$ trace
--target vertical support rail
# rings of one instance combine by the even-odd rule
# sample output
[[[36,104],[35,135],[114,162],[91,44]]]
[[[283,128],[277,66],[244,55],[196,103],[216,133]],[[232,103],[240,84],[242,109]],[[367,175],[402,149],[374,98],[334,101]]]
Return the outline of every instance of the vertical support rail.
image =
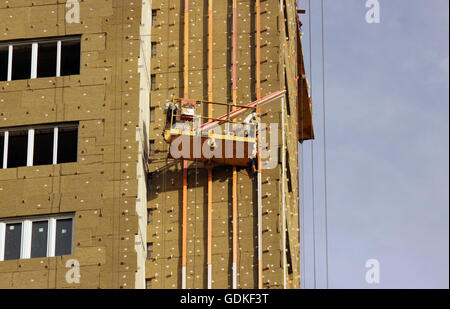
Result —
[[[189,71],[189,0],[185,0],[184,24],[184,97],[185,99],[189,98],[189,75],[188,77]]]
[[[287,248],[286,243],[286,191],[285,193],[286,187],[286,148],[285,125],[285,110],[286,108],[285,95],[282,99],[282,108],[281,106],[282,112],[282,152],[281,150],[282,158],[282,242],[283,264],[283,288],[286,289],[287,278],[286,269],[287,264],[286,249]]]
[[[233,249],[232,280],[232,288],[237,290],[237,260],[238,252],[237,254],[238,246],[237,242],[238,236],[238,231],[237,226],[238,222],[237,213],[237,171],[236,166],[233,166],[233,173],[232,190],[233,198],[232,205],[233,237]],[[232,16],[233,20],[232,52],[232,79],[233,77],[232,90],[233,106],[232,110],[234,111],[237,104],[237,0],[233,0],[233,12]],[[233,125],[233,134],[235,129]]]
[[[183,190],[182,221],[182,289],[186,289],[187,255],[187,161],[183,159]],[[188,99],[189,95],[189,74],[188,76],[189,68],[189,0],[185,0],[184,25],[184,98]]]
[[[208,170],[208,198],[207,221],[207,256],[208,276],[208,280],[207,285],[208,289],[212,289],[212,198],[213,190],[212,185],[213,175],[212,166]],[[209,12],[208,27],[208,93],[208,99],[211,103],[213,100],[213,0],[209,0],[208,7]],[[213,108],[212,104],[208,104],[208,116],[210,122],[213,115],[212,107]]]
[[[257,99],[261,99],[261,11],[260,0],[256,0],[256,91]]]
[[[260,147],[261,129],[260,131],[261,125],[260,120],[261,111],[259,105],[258,105],[256,110],[258,122],[258,136],[257,143],[258,147],[257,152],[257,165],[258,163],[257,178],[258,212],[257,214],[258,218],[258,288],[261,289],[263,288],[262,261],[262,186],[261,163],[261,151]],[[258,101],[261,97],[261,9],[260,0],[256,0],[256,92]]]
[[[286,178],[286,153],[285,124],[285,113],[286,105],[285,107],[286,101],[285,103],[286,94],[282,98],[282,147],[283,147],[281,152],[282,154],[282,239],[283,273],[283,288],[286,289],[286,263],[287,265],[286,256],[286,220],[285,211],[286,207],[285,200]],[[285,19],[288,16],[284,16],[284,1],[280,0],[280,11],[282,17],[283,15]],[[283,64],[284,62],[284,56],[283,58]],[[284,21],[279,21],[282,23]]]
[[[263,273],[262,258],[263,254],[262,249],[262,185],[261,148],[261,144],[260,140],[262,132],[261,127],[261,121],[260,117],[261,113],[259,105],[258,104],[257,113],[258,136],[257,141],[257,166],[258,164],[257,171],[258,169],[257,176],[257,186],[258,208],[257,216],[258,218],[258,238],[257,236],[258,242],[258,289],[263,289],[263,278],[262,271]]]
[[[232,88],[233,106],[237,104],[237,0],[233,0],[233,12],[232,16],[233,19],[232,24],[233,22],[232,50],[232,77],[233,81]]]
[[[207,224],[208,224],[207,230],[208,228],[207,245],[207,256],[208,276],[208,289],[212,289],[212,197],[213,193],[212,184],[212,176],[213,178],[212,168],[209,168],[208,171],[208,220]]]
[[[237,171],[236,166],[233,166],[233,176],[232,185],[233,203],[233,215],[232,213],[233,219],[233,228],[232,226],[233,232],[233,270],[232,268],[233,274],[233,279],[232,281],[233,285],[233,289],[237,289],[237,269],[238,247],[238,242],[237,244],[238,236],[238,231],[237,227],[238,223],[237,202]]]
[[[182,226],[182,289],[186,289],[187,256],[187,161],[183,159],[183,200],[182,215],[183,219]]]
[[[208,85],[208,100],[213,103],[213,0],[209,0],[209,8],[208,6],[209,11],[208,30]],[[213,106],[212,104],[208,104],[208,117],[212,119],[213,110]]]

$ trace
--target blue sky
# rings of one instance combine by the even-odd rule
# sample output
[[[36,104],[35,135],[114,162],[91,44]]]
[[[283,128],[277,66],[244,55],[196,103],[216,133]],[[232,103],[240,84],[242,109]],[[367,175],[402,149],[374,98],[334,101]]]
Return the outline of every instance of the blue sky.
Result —
[[[381,24],[366,24],[366,0],[325,0],[325,44],[328,187],[329,288],[449,288],[449,32],[449,0],[379,0],[381,7]],[[325,287],[324,228],[323,126],[320,0],[312,0],[312,81],[315,123],[317,138],[314,144],[314,161],[316,233],[316,287]],[[303,149],[305,172],[304,186],[305,196],[305,258],[306,268],[303,272],[307,288],[314,287],[313,257],[311,143],[305,143]],[[371,286],[365,282],[365,264],[368,259],[379,259],[381,284]],[[302,15],[305,62],[310,66],[308,16]],[[300,7],[308,9],[308,0],[299,0]]]

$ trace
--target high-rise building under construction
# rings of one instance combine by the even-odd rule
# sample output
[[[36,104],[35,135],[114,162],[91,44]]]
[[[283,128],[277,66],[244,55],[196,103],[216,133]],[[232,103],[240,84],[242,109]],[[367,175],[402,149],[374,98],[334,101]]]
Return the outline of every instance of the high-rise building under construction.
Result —
[[[11,0],[0,2],[0,288],[146,288],[157,289],[300,288],[299,185],[298,143],[314,138],[310,98],[303,60],[298,2],[294,0]]]

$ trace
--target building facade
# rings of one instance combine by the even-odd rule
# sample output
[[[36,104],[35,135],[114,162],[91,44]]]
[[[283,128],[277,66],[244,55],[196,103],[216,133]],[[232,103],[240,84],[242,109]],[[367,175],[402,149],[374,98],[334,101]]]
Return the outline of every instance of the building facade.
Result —
[[[298,142],[313,138],[311,111],[301,49],[301,38],[296,1],[192,0],[66,0],[12,0],[0,2],[0,288],[259,288],[300,288],[299,187]],[[284,98],[264,106],[260,112],[261,123],[278,124],[276,149],[277,158],[273,167],[256,172],[252,166],[238,166],[224,162],[174,159],[164,133],[167,128],[168,106],[177,98],[206,102],[225,102],[221,105],[200,104],[196,111],[207,122],[273,93],[285,90]]]

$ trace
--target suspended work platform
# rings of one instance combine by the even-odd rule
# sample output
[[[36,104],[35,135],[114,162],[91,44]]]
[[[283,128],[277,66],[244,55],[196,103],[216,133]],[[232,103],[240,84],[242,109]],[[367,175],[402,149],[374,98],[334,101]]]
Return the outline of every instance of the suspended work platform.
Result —
[[[175,129],[171,131],[171,135],[168,144],[180,146],[181,157],[174,155],[174,150],[169,151],[169,158],[180,159],[184,159],[189,161],[210,162],[221,164],[246,167],[250,165],[252,160],[255,156],[254,150],[256,147],[256,138],[241,137],[230,135],[209,134],[208,136],[198,136],[194,131],[186,131]],[[181,147],[185,145],[190,145],[189,149],[184,153]]]
[[[247,105],[236,105],[225,103],[175,98],[166,106],[167,115],[164,139],[171,146],[168,152],[170,158],[192,161],[207,162],[238,166],[249,166],[256,159],[258,143],[258,129],[261,107],[284,97],[286,91],[282,90],[271,94]],[[217,118],[210,118],[199,115],[198,111],[203,104],[224,105],[228,107],[230,112]],[[237,122],[236,118],[246,116],[245,122]]]

